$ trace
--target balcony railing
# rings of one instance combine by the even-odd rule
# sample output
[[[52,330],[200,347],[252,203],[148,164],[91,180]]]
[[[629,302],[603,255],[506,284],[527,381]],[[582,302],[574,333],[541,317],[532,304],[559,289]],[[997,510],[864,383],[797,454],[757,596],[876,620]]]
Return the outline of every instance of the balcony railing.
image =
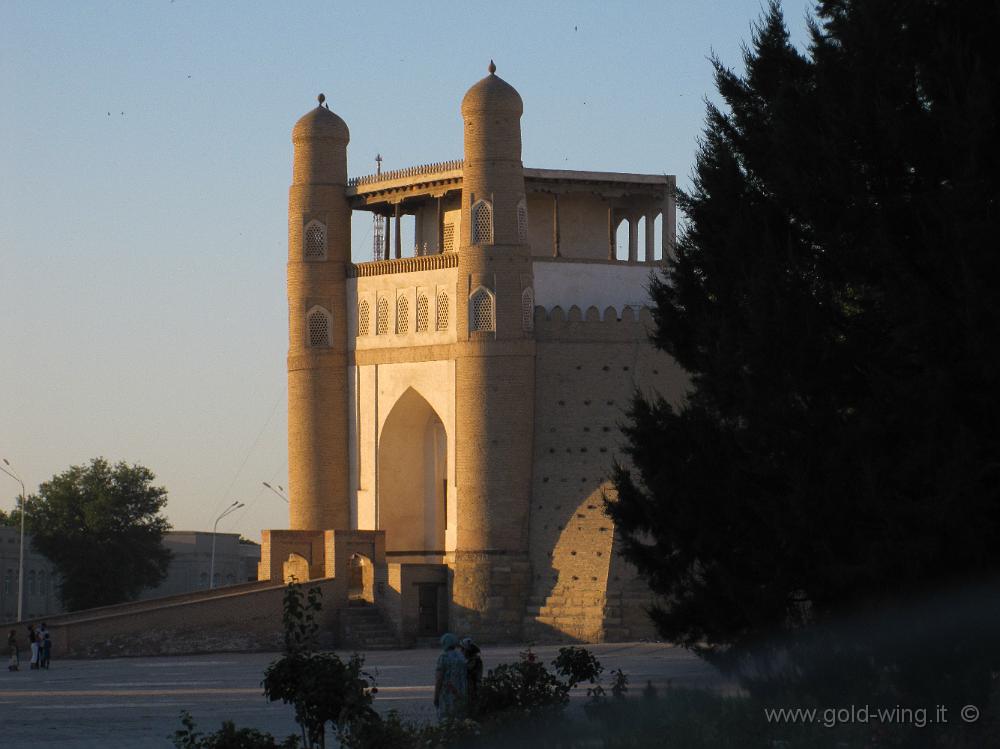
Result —
[[[383,260],[353,264],[348,268],[348,277],[352,278],[435,270],[445,268],[457,267],[458,261],[457,253],[450,252],[440,254]]]
[[[456,170],[463,168],[464,160],[453,160],[451,161],[439,162],[387,171],[376,174],[371,174],[350,178],[347,185],[354,187],[379,182]]]

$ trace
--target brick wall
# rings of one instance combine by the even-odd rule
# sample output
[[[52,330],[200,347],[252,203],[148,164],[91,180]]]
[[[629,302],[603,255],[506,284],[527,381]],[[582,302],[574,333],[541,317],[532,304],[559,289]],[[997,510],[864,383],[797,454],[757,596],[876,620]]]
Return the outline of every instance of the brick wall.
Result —
[[[232,592],[194,599],[185,596],[78,612],[48,622],[55,658],[74,658],[163,655],[280,650],[283,644],[282,609],[284,586],[279,583],[268,587],[234,586]],[[323,607],[320,622],[322,643],[331,647],[335,642],[340,610],[333,580],[312,580],[307,585],[320,587],[323,592]]]
[[[603,495],[613,492],[609,479],[614,459],[622,460],[620,427],[635,387],[647,392],[657,391],[672,401],[679,400],[687,384],[686,376],[671,358],[651,347],[647,337],[651,319],[647,309],[636,316],[630,308],[582,311],[574,306],[566,314],[558,307],[548,314],[536,308],[535,329],[537,352],[536,365],[533,491],[530,513],[530,552],[533,580],[525,623],[525,635],[532,639],[575,639],[593,642],[654,637],[654,630],[644,611],[653,599],[633,568],[617,555],[613,523],[603,512]]]

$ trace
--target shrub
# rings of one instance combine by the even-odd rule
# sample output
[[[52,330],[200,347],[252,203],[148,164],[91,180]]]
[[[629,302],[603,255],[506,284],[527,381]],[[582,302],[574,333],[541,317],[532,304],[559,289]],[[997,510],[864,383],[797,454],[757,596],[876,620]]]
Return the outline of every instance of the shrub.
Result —
[[[220,730],[214,733],[202,734],[198,732],[192,716],[186,711],[182,711],[181,718],[183,729],[177,730],[171,739],[176,749],[300,749],[299,736],[291,735],[279,744],[271,734],[248,728],[237,729],[232,721],[224,721]]]
[[[262,684],[266,699],[293,705],[296,719],[302,732],[303,745],[308,749],[325,746],[326,724],[331,723],[340,739],[350,734],[353,726],[372,722],[378,718],[371,706],[376,690],[373,677],[363,670],[364,657],[355,652],[345,664],[334,652],[316,652],[317,616],[321,609],[321,591],[317,588],[310,589],[304,601],[300,587],[293,582],[286,589],[284,604],[285,654],[266,668]]]

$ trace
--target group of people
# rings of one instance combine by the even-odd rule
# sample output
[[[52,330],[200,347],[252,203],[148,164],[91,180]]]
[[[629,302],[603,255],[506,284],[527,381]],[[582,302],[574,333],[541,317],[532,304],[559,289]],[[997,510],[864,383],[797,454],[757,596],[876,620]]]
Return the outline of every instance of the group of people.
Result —
[[[30,647],[30,657],[29,666],[30,670],[49,669],[52,642],[44,621],[37,629],[32,623],[27,626],[28,640]],[[8,671],[19,671],[19,651],[16,630],[11,629],[7,641],[10,659]]]
[[[437,661],[435,676],[434,704],[440,721],[463,718],[469,705],[475,704],[483,671],[483,664],[479,647],[468,637],[460,639],[452,633],[447,633],[441,637],[442,652]]]

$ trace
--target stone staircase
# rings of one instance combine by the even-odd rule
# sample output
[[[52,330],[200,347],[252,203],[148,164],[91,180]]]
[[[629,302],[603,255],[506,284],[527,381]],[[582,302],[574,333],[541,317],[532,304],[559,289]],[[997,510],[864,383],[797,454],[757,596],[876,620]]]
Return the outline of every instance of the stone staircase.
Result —
[[[373,604],[352,602],[340,611],[340,626],[339,649],[366,651],[373,650],[395,649],[400,647],[398,638],[393,630],[385,620],[381,612]]]
[[[574,640],[589,642],[608,642],[638,640],[656,640],[657,634],[645,610],[652,601],[648,592],[607,593],[599,590],[574,590],[565,588],[544,596],[535,593],[528,598],[522,629],[526,638],[540,642],[556,642]]]
[[[529,596],[523,623],[523,631],[526,638],[539,642],[561,642],[579,639],[594,641],[600,641],[601,626],[600,607],[594,607],[591,601],[587,606],[580,598],[568,596],[565,592],[542,597],[536,594]]]

